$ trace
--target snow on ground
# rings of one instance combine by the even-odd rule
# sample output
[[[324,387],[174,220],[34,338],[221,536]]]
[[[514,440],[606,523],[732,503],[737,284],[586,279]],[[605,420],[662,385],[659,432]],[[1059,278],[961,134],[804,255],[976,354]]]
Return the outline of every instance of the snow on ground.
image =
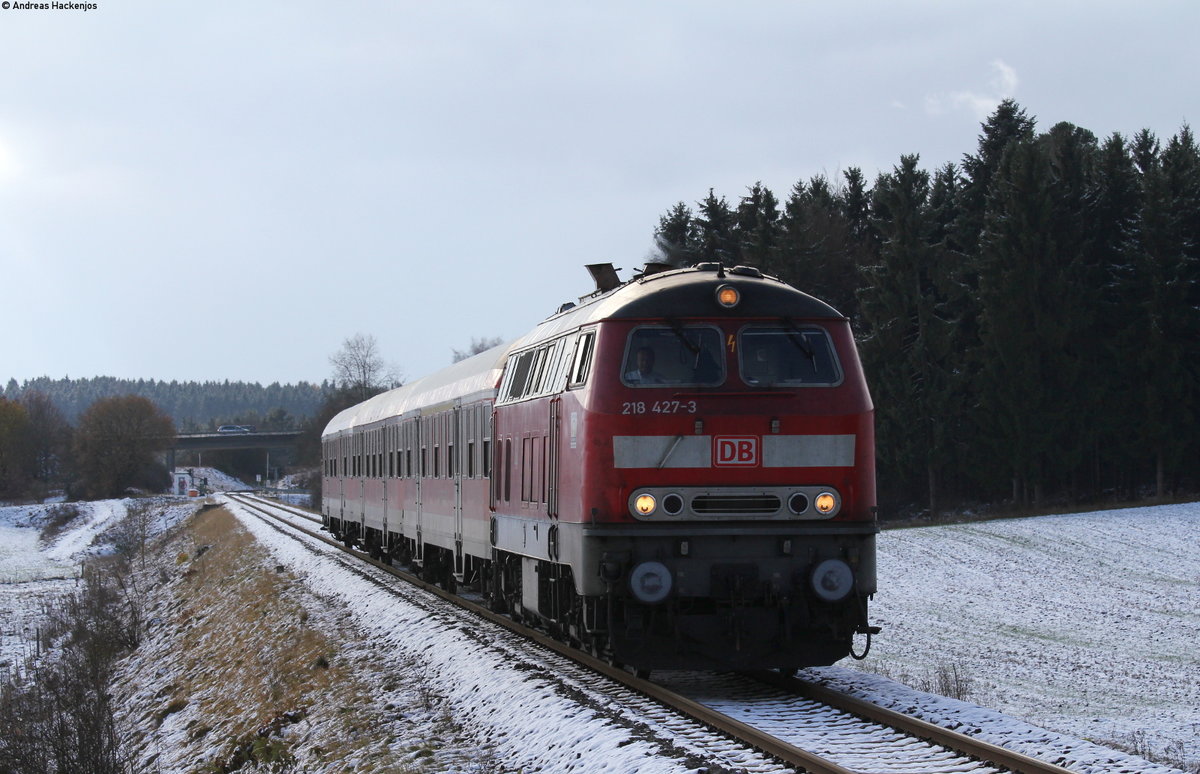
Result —
[[[1132,746],[1200,766],[1200,553],[1194,550],[1194,537],[1200,526],[1200,503],[884,531],[878,537],[879,587],[870,618],[882,627],[864,667],[898,678],[905,675],[923,679],[939,670],[955,668],[972,682],[971,702],[1077,738]],[[845,668],[829,671],[846,683]]]
[[[190,471],[193,476],[193,481],[197,484],[204,480],[209,491],[216,492],[243,491],[255,488],[254,487],[215,468],[207,467],[178,467],[177,471]]]
[[[132,503],[143,503],[154,509],[155,519],[150,531],[151,535],[159,534],[192,513],[196,507],[193,502],[166,497],[137,500],[130,499],[0,507],[0,675],[5,667],[14,666],[36,646],[37,631],[46,604],[74,589],[81,562],[88,556],[111,551],[111,547],[102,539],[103,534],[125,517]],[[41,531],[55,510],[64,507],[78,508],[79,514],[48,542],[42,540]]]
[[[78,503],[79,515],[49,544],[42,543],[41,530],[53,511],[64,506],[55,504],[0,507],[0,674],[7,668],[15,668],[37,645],[37,633],[43,614],[44,606],[73,589],[79,573],[78,561],[84,556],[95,536],[125,513],[123,501],[107,501],[96,503]]]
[[[1020,742],[1022,752],[1067,751],[1089,772],[1165,771],[1078,741],[1118,743],[1183,761],[1190,770],[1200,770],[1200,690],[1197,642],[1200,631],[1200,554],[1191,548],[1200,519],[1200,503],[887,531],[878,536],[880,588],[870,618],[883,627],[864,666],[851,661],[809,672],[835,687],[950,726],[960,724]],[[356,627],[376,647],[402,654],[408,662],[426,662],[429,683],[500,761],[531,770],[552,770],[565,759],[544,744],[550,728],[586,721],[591,735],[570,741],[585,752],[617,750],[608,770],[679,771],[679,760],[655,761],[655,751],[609,727],[595,733],[596,717],[562,719],[579,708],[560,706],[552,691],[534,706],[505,692],[529,679],[481,656],[478,644],[455,627],[434,631],[422,626],[423,610],[400,606],[365,580],[335,582],[315,558],[249,517],[243,520],[280,562],[333,599],[350,599]],[[129,507],[129,500],[81,505],[86,511],[50,545],[42,546],[34,536],[49,506],[0,507],[0,664],[20,654],[22,627],[35,617],[40,598],[73,583],[74,565],[91,540]],[[966,703],[920,693],[859,669],[871,669],[910,683],[928,682],[937,671],[955,670],[970,683]],[[156,530],[193,512],[195,500],[158,498],[165,515]]]

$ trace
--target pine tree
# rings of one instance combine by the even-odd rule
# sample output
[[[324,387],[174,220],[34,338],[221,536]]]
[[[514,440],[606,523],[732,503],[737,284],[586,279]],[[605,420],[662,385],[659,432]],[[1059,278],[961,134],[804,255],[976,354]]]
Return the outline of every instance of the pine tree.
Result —
[[[1093,491],[1110,488],[1132,499],[1138,470],[1135,461],[1142,455],[1137,446],[1139,432],[1142,377],[1137,359],[1125,354],[1139,350],[1146,336],[1145,312],[1141,304],[1136,264],[1137,222],[1141,199],[1137,172],[1130,148],[1120,134],[1112,134],[1098,150],[1092,183],[1087,194],[1085,218],[1089,237],[1089,252],[1084,283],[1100,290],[1094,296],[1093,332],[1084,346],[1089,392],[1097,409],[1088,419],[1093,425],[1089,440],[1087,469]]]
[[[1153,450],[1157,496],[1165,496],[1170,488],[1166,477],[1180,475],[1185,461],[1197,453],[1198,369],[1197,360],[1200,356],[1200,174],[1200,156],[1189,128],[1184,127],[1160,153],[1152,136],[1144,132],[1135,139],[1135,153],[1142,176],[1143,204],[1139,227],[1139,262],[1142,273],[1147,324],[1146,342],[1138,352],[1142,361],[1145,389],[1143,435],[1146,448]]]
[[[892,172],[879,177],[873,189],[870,227],[879,236],[879,262],[864,268],[860,304],[863,323],[861,349],[877,408],[881,476],[907,488],[924,481],[930,511],[935,514],[940,508],[939,491],[944,472],[954,457],[950,426],[945,420],[956,391],[952,350],[953,319],[946,319],[946,298],[939,284],[941,248],[933,241],[938,238],[930,209],[930,175],[919,169],[917,155],[904,156]]]
[[[962,191],[961,204],[961,215],[956,227],[956,239],[967,255],[975,255],[978,250],[980,236],[983,231],[988,199],[993,178],[1010,143],[1032,140],[1036,121],[1029,118],[1014,100],[1006,99],[1001,103],[982,125],[983,131],[979,139],[977,154],[964,156],[963,165],[966,181]]]
[[[853,321],[857,319],[858,266],[867,262],[864,253],[865,247],[854,239],[837,197],[824,176],[815,176],[806,184],[801,182],[794,185],[781,218],[779,276],[787,282],[826,301]]]
[[[687,256],[695,250],[696,244],[695,223],[692,212],[682,200],[660,218],[655,234],[657,243],[666,251],[668,258],[683,265],[695,262]]]
[[[777,274],[778,253],[781,230],[778,202],[773,193],[757,181],[742,198],[735,213],[735,238],[738,246],[736,263],[757,267],[769,274]]]
[[[735,223],[734,214],[724,197],[717,197],[711,188],[707,197],[698,203],[699,211],[695,219],[696,249],[698,262],[717,262],[732,265],[736,254],[734,237]]]
[[[1061,357],[1069,353],[1063,303],[1076,289],[1067,280],[1063,247],[1056,239],[1056,204],[1050,158],[1043,144],[1026,140],[1009,145],[995,177],[988,203],[986,226],[980,244],[980,373],[979,390],[986,437],[999,467],[1011,470],[1014,500],[1019,504],[1042,504],[1047,486],[1061,471],[1062,409],[1065,401],[1080,396],[1060,391],[1064,384],[1063,370],[1074,371]]]

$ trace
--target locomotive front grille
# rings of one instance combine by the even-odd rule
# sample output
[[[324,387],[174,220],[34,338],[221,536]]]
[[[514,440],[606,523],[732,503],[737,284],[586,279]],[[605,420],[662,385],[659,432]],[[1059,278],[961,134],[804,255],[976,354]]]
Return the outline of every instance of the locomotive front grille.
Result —
[[[780,498],[774,495],[754,494],[741,495],[731,494],[723,495],[699,495],[693,498],[691,502],[692,509],[696,514],[707,515],[753,514],[764,515],[777,513],[781,509],[782,502]]]

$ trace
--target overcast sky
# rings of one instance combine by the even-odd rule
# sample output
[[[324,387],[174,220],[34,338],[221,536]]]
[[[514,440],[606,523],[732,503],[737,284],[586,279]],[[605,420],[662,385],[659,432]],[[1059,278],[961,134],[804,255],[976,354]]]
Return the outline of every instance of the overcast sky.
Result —
[[[612,261],[626,277],[646,257],[658,218],[678,200],[694,205],[711,188],[734,204],[758,180],[783,200],[795,182],[859,166],[870,180],[914,152],[928,171],[975,151],[980,123],[1003,97],[1014,97],[1042,129],[1067,120],[1103,136],[1149,128],[1165,140],[1200,115],[1200,3],[1188,2],[648,2],[440,2],[148,2],[96,0],[94,10],[0,9],[0,379],[101,375],[172,380],[319,381],[332,375],[328,358],[354,333],[375,335],[385,358],[411,380],[444,366],[475,337],[515,338],[565,302],[593,289],[583,264]]]

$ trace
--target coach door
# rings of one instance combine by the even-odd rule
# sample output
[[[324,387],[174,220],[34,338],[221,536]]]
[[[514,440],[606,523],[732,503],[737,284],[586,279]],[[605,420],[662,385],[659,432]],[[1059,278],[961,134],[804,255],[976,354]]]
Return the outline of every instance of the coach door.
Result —
[[[415,484],[415,561],[423,562],[424,545],[422,533],[423,521],[423,481],[426,474],[427,445],[426,430],[427,423],[423,415],[418,414],[413,421],[413,438],[416,448],[416,460],[414,480]]]
[[[464,532],[462,490],[463,429],[461,400],[455,402],[450,418],[450,422],[447,461],[454,488],[454,532],[455,562],[454,571],[460,580],[464,570],[463,549]]]

